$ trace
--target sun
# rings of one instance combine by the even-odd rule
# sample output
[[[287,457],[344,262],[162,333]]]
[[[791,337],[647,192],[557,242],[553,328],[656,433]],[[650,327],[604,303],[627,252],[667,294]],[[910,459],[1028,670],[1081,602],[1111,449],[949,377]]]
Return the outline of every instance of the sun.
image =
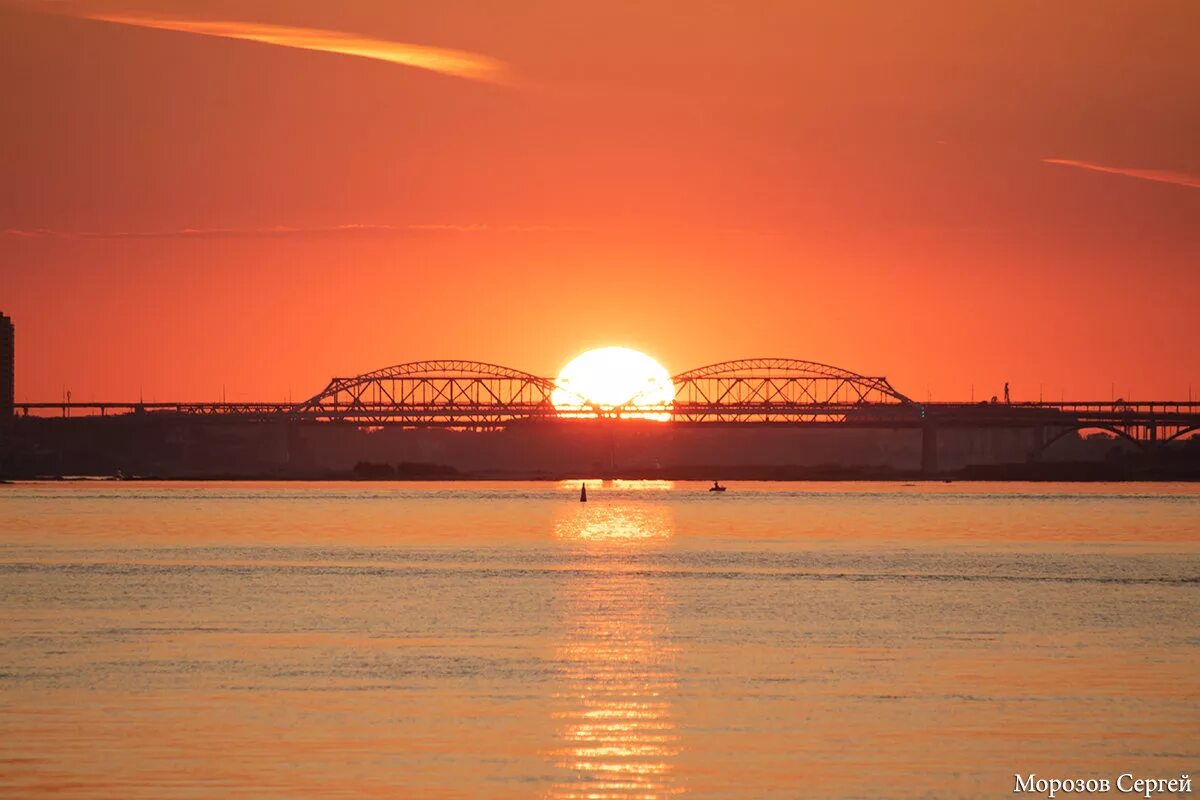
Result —
[[[669,373],[663,366],[646,354],[625,347],[605,347],[585,352],[568,363],[560,372],[550,399],[560,416],[594,418],[598,416],[649,419],[665,421],[670,419],[675,390]]]

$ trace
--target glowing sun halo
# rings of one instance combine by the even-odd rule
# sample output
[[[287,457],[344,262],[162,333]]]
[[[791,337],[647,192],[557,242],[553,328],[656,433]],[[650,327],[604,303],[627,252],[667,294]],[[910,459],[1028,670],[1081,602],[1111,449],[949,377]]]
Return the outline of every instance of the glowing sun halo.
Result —
[[[585,352],[568,363],[560,372],[550,399],[561,416],[593,417],[602,416],[615,416],[668,421],[675,391],[669,372],[651,357],[632,349],[621,347],[605,347]]]

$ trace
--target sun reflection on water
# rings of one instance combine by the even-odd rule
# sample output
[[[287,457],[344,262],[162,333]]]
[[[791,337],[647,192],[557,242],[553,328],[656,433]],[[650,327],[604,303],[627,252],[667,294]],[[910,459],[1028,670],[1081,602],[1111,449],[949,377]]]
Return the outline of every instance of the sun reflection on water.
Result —
[[[670,643],[667,597],[644,572],[632,569],[628,557],[664,546],[673,534],[668,508],[650,504],[598,502],[571,508],[556,521],[556,537],[577,549],[589,566],[564,586],[562,598],[567,611],[562,638],[556,652],[561,689],[556,693],[557,744],[549,756],[562,775],[549,794],[558,799],[659,798],[681,793],[674,771],[680,745],[670,701],[677,682],[674,670],[675,647]]]
[[[581,553],[615,555],[632,552],[622,543],[643,542],[648,544],[665,542],[671,535],[670,527],[666,523],[667,509],[650,505],[632,504],[612,505],[592,503],[572,506],[570,511],[564,513],[556,522],[556,537],[581,547]]]

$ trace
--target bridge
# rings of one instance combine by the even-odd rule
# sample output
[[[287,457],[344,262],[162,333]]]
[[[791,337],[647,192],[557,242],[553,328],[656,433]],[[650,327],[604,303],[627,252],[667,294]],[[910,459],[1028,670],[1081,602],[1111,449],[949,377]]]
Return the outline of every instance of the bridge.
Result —
[[[939,429],[988,427],[1037,430],[1043,448],[1077,430],[1100,429],[1144,447],[1180,439],[1200,430],[1200,402],[1187,401],[953,402],[917,402],[895,389],[886,377],[865,375],[818,362],[789,358],[755,358],[720,362],[674,375],[674,402],[664,407],[641,405],[637,397],[617,408],[597,408],[581,397],[572,402],[572,417],[618,419],[662,412],[674,425],[772,425],[904,429],[921,429],[930,453]],[[18,416],[138,415],[212,417],[250,421],[284,420],[372,427],[395,426],[491,430],[529,421],[564,420],[564,414],[550,399],[557,386],[553,379],[498,365],[466,360],[428,360],[401,364],[349,377],[335,377],[317,394],[300,403],[118,402],[16,403]]]

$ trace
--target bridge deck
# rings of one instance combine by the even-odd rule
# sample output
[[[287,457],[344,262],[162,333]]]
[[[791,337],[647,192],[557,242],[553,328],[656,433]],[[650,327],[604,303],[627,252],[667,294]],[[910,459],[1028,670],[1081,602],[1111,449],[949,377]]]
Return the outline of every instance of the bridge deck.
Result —
[[[1171,439],[1200,427],[1200,402],[1167,400],[1136,401],[1069,401],[1008,403],[782,402],[740,400],[716,402],[675,402],[670,425],[738,426],[761,425],[900,429],[905,428],[1003,427],[1061,429],[1091,427],[1108,429],[1135,439]],[[332,406],[315,407],[274,402],[134,402],[125,401],[16,403],[18,417],[213,417],[246,421],[338,422],[363,426],[497,427],[525,420],[563,420],[549,402],[382,402],[361,400],[346,407]]]

